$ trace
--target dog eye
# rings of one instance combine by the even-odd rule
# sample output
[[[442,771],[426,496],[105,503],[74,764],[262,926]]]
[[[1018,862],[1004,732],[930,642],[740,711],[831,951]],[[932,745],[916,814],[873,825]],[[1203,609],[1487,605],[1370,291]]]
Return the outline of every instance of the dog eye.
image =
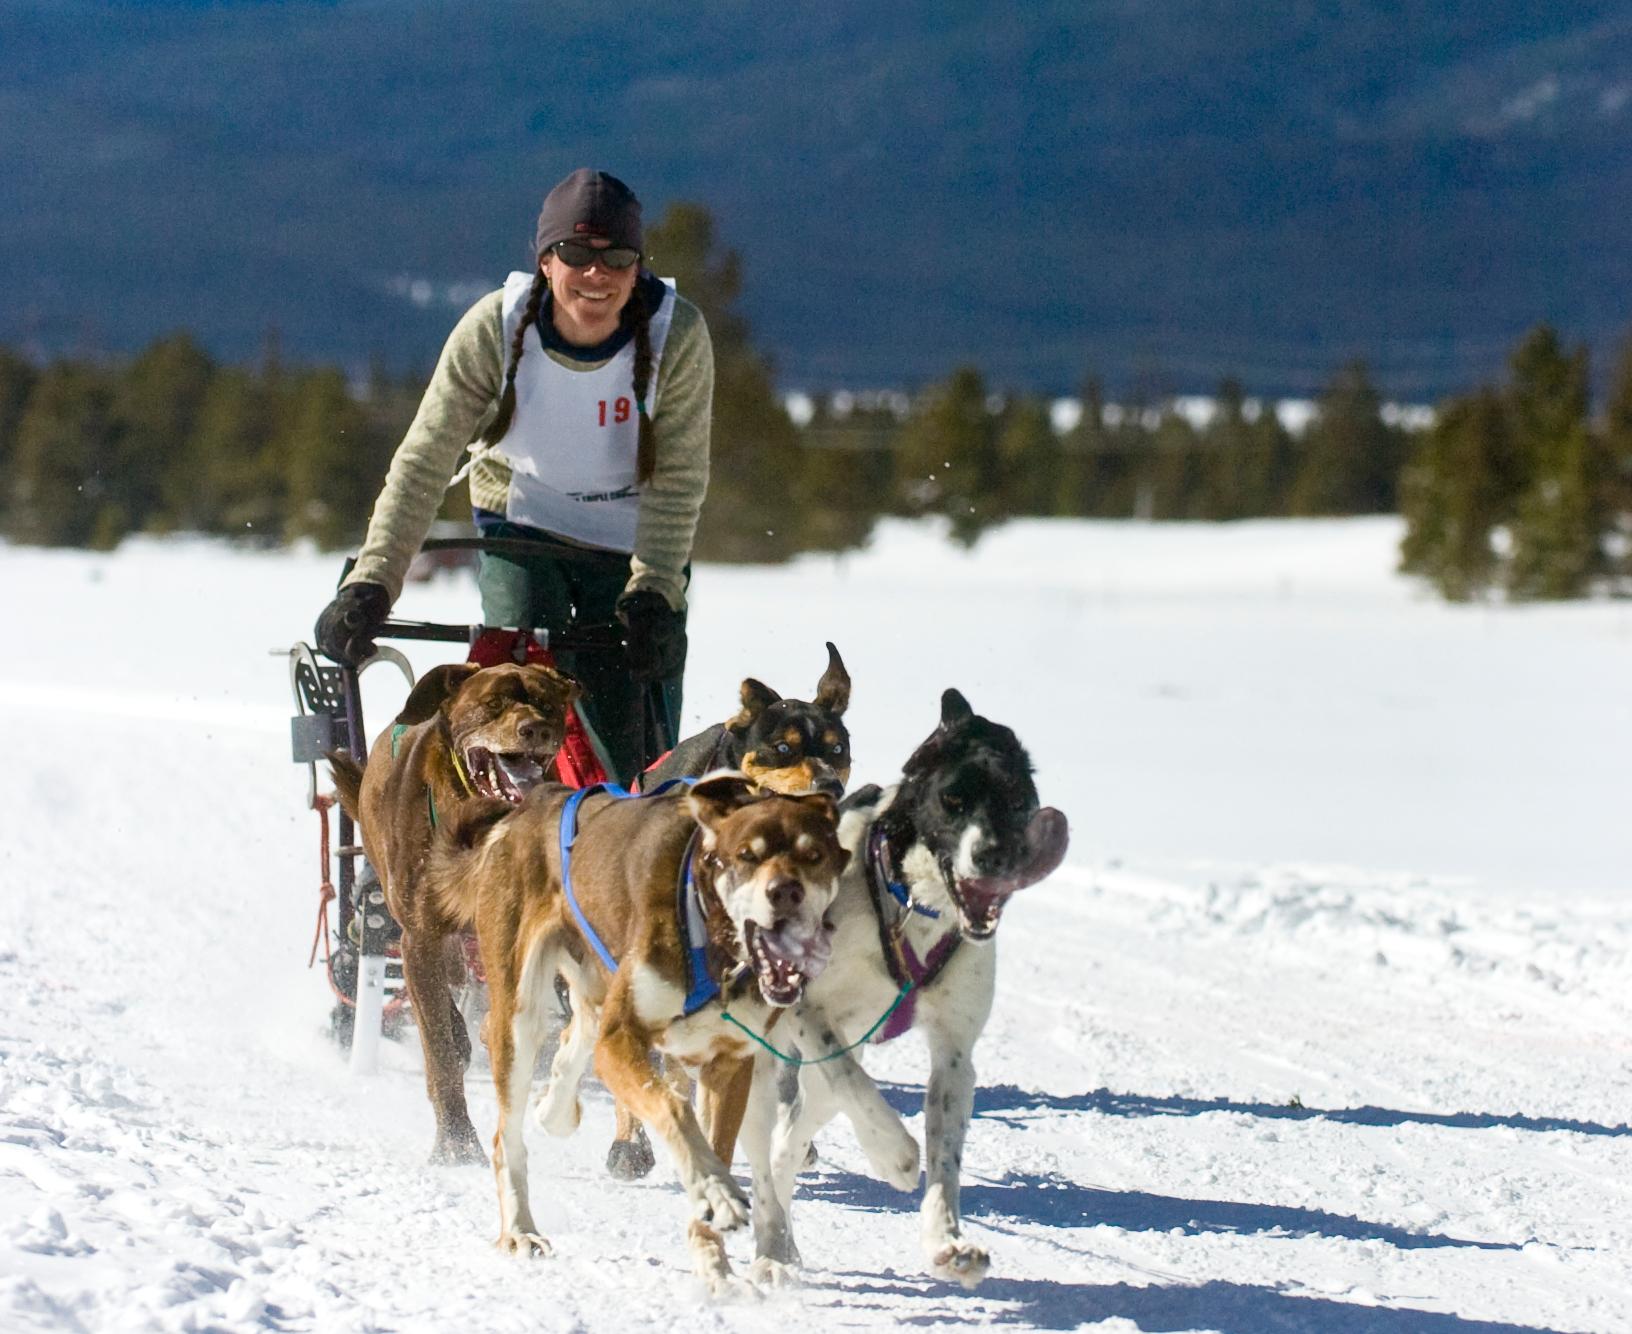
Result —
[[[842,743],[833,745],[832,750],[832,755],[839,756],[843,754],[845,749]]]
[[[759,859],[751,848],[746,846],[738,850],[736,856],[736,860],[740,862],[752,865],[757,863]]]
[[[956,813],[962,810],[965,804],[964,799],[956,793],[946,792],[941,795],[941,803],[947,811]]]
[[[777,743],[776,750],[779,755],[787,755],[791,753],[791,749],[790,744],[784,741]]]

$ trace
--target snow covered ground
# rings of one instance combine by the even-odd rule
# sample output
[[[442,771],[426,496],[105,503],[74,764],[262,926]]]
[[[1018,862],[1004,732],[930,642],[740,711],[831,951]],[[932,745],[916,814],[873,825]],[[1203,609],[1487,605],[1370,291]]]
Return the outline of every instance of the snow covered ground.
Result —
[[[1626,804],[1632,728],[1632,607],[1446,608],[1392,574],[1397,526],[1388,520],[1200,527],[1021,523],[961,553],[922,527],[887,527],[869,552],[777,569],[702,568],[696,576],[687,713],[699,725],[731,713],[742,674],[806,695],[835,639],[854,676],[855,781],[887,778],[932,725],[946,684],[1029,742],[1044,798],[1073,819],[1072,857],[1004,918],[997,1011],[978,1053],[982,1084],[964,1166],[968,1229],[994,1251],[993,1277],[973,1294],[929,1280],[919,1266],[914,1201],[870,1179],[846,1125],[829,1127],[797,1208],[809,1283],[762,1305],[710,1306],[687,1273],[681,1193],[665,1160],[645,1183],[617,1186],[601,1170],[612,1110],[597,1092],[576,1139],[533,1138],[532,1187],[557,1258],[529,1265],[497,1255],[491,1175],[424,1165],[432,1129],[414,1045],[389,1045],[382,1075],[354,1080],[322,1036],[328,996],[306,964],[317,898],[316,822],[287,749],[286,662],[267,653],[306,635],[338,568],[329,556],[243,553],[195,542],[134,543],[112,556],[0,548],[0,813],[0,1329],[755,1330],[792,1320],[825,1329],[978,1323],[1044,1330],[1599,1331],[1632,1329],[1632,827]],[[927,1060],[910,1037],[869,1058],[913,1124]],[[403,613],[461,621],[474,613],[473,588],[450,579],[409,590]],[[492,1127],[492,1095],[479,1068],[469,1078],[478,1127]],[[369,697],[375,729],[397,702],[378,671]]]

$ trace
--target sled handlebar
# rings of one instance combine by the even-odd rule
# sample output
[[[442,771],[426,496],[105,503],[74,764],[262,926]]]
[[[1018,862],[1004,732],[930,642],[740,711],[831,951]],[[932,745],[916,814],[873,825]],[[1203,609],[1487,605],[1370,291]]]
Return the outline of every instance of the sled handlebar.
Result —
[[[622,650],[623,628],[614,622],[571,626],[556,630],[545,627],[534,628],[530,632],[543,648],[573,651]],[[484,630],[496,628],[516,629],[512,627],[490,627],[478,624],[455,624],[413,621],[387,620],[374,634],[375,639],[426,641],[469,644]]]
[[[563,543],[515,538],[473,536],[428,539],[421,543],[420,552],[463,551],[520,558],[545,554],[556,560],[581,563],[604,562],[615,553],[584,549]],[[615,622],[528,627],[543,648],[571,651],[622,651],[624,636],[623,628]],[[455,624],[389,619],[377,630],[375,638],[469,644],[484,630],[496,628],[478,624]],[[343,583],[356,564],[356,555],[346,557],[339,582]]]

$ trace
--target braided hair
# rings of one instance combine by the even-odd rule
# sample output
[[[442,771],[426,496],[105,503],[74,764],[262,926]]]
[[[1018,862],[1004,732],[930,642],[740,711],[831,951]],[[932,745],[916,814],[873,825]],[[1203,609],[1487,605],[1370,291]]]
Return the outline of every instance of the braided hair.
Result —
[[[647,401],[654,361],[649,329],[651,314],[644,294],[643,283],[638,278],[629,303],[630,316],[634,327],[634,346],[633,389],[638,415],[637,484],[643,486],[650,481],[655,471],[656,445],[653,427],[647,408]]]
[[[495,445],[505,436],[512,422],[516,403],[515,381],[520,360],[524,351],[526,334],[536,321],[548,283],[541,265],[535,272],[525,307],[512,339],[504,385],[497,413],[482,442],[488,446]]]
[[[651,313],[645,295],[643,281],[638,277],[626,308],[628,318],[633,326],[634,359],[632,386],[638,414],[638,436],[636,470],[637,484],[644,485],[650,481],[655,471],[657,443],[647,405],[654,360],[649,328]],[[548,283],[541,265],[534,276],[522,316],[512,339],[503,389],[498,410],[483,442],[490,446],[499,442],[508,431],[513,419],[516,402],[515,381],[520,360],[525,348],[525,334],[537,321]]]

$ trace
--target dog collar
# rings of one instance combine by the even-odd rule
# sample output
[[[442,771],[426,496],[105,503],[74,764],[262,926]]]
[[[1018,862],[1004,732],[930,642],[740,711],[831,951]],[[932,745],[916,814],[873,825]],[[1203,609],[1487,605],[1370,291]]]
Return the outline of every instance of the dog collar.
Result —
[[[713,975],[708,965],[708,934],[705,913],[693,868],[701,833],[700,829],[693,832],[682,860],[678,881],[678,906],[677,913],[686,960],[688,989],[683,1005],[683,1013],[688,1017],[717,997],[721,991],[721,984]]]
[[[884,958],[893,981],[902,990],[898,1002],[884,1017],[873,1041],[886,1042],[908,1031],[914,1024],[917,994],[933,983],[954,954],[963,937],[955,927],[949,928],[921,960],[902,929],[911,914],[887,913],[883,902],[886,893],[900,905],[937,919],[940,914],[915,903],[905,885],[893,880],[885,871],[889,859],[887,841],[880,826],[874,824],[867,845],[868,882]]]
[[[468,798],[478,795],[453,738],[445,715],[441,715],[439,724],[448,746],[448,750],[456,775]]]
[[[898,878],[890,874],[887,842],[882,827],[875,823],[869,838],[867,853],[869,872],[875,880],[897,903],[915,913],[933,919],[939,919],[941,912],[922,904],[913,899],[906,884]]]
[[[447,736],[449,754],[452,760],[455,772],[465,790],[467,797],[477,795],[472,782],[459,756],[457,747],[453,745],[451,736]],[[401,739],[409,729],[409,725],[400,723],[393,726],[391,736],[391,754],[393,759],[397,759]],[[439,822],[434,800],[434,793],[427,783],[427,805],[430,824],[433,830],[438,827]]]

